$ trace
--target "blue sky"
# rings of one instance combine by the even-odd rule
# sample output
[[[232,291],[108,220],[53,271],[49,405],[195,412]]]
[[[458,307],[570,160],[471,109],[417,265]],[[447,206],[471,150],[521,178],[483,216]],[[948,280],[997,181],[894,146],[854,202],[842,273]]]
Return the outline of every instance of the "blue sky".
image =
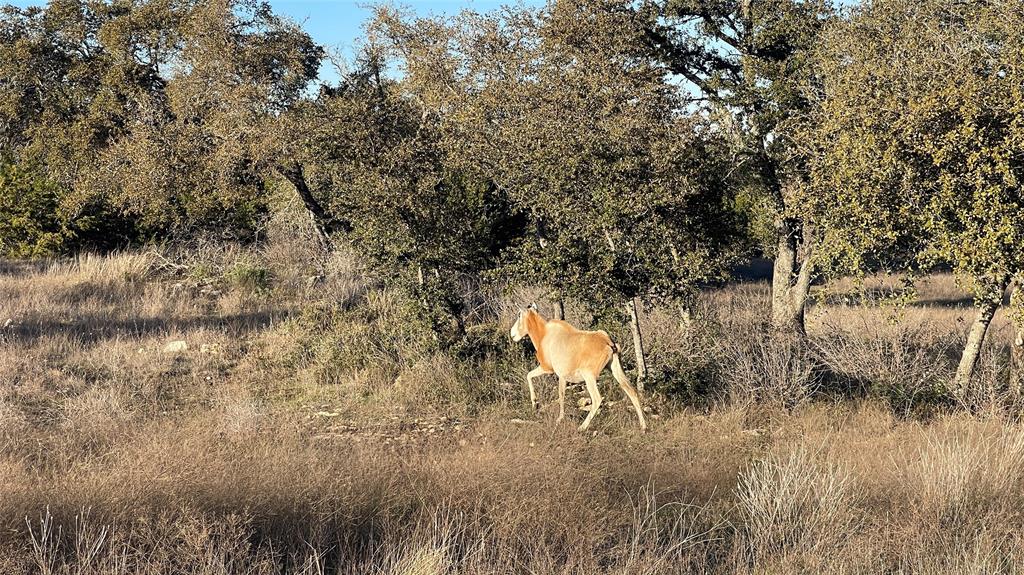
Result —
[[[323,0],[269,0],[275,12],[287,16],[301,24],[312,37],[332,53],[347,58],[351,57],[358,38],[362,35],[361,27],[371,13],[370,6],[378,2],[371,1]],[[455,13],[465,8],[481,11],[491,10],[504,4],[521,3],[510,0],[423,0],[419,1],[394,2],[395,4],[409,7],[420,15]],[[44,4],[46,0],[0,0],[0,4],[6,3],[21,7]],[[328,82],[336,80],[337,76],[331,66],[326,65],[321,68],[321,80]],[[542,5],[543,0],[521,0],[524,5]]]
[[[287,16],[301,24],[313,38],[332,53],[346,59],[350,59],[361,35],[361,27],[370,14],[373,1],[325,0],[269,0],[276,12]],[[542,5],[544,0],[420,0],[395,3],[410,8],[421,15],[454,13],[466,8],[482,11],[490,10],[505,4],[513,3],[534,6]],[[321,81],[332,82],[338,78],[332,66],[324,65],[321,69]],[[9,3],[21,7],[42,4],[46,0],[0,0],[0,3]],[[852,4],[857,0],[838,0],[843,4]]]
[[[358,40],[362,34],[361,26],[371,15],[371,6],[378,2],[366,1],[330,0],[269,0],[276,13],[288,16],[301,24],[312,37],[332,53],[347,59],[351,57]],[[399,5],[408,7],[421,15],[454,13],[467,8],[479,11],[488,11],[506,4],[543,5],[543,0],[523,0],[516,2],[508,0],[426,0],[413,2],[394,2]],[[321,68],[321,80],[328,83],[338,78],[331,66],[326,65]]]

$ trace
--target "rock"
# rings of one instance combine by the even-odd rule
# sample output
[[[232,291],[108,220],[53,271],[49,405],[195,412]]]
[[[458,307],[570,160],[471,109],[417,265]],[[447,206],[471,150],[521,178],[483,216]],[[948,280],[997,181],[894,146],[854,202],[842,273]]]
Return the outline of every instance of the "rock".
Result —
[[[578,407],[582,408],[587,405],[591,403],[591,400],[588,398],[581,398],[577,400]]]
[[[165,345],[163,349],[163,353],[179,353],[187,351],[189,348],[187,343],[183,340],[176,340],[169,343]]]

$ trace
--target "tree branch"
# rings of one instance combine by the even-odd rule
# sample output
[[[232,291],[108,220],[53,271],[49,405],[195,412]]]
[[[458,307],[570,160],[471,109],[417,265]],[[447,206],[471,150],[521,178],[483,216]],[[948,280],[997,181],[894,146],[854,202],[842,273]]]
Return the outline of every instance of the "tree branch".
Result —
[[[302,166],[298,162],[293,162],[289,165],[276,165],[275,170],[292,184],[307,211],[311,214],[315,227],[327,246],[331,248],[330,234],[337,231],[349,232],[353,229],[350,222],[330,216],[314,196],[311,191],[306,180]]]

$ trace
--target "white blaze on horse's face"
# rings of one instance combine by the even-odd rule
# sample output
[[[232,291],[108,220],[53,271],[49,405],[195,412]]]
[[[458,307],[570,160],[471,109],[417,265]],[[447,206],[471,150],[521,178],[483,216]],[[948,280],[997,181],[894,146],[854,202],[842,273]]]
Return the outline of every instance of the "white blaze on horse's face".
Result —
[[[515,342],[519,342],[522,338],[526,336],[527,332],[525,325],[525,311],[520,311],[519,317],[510,330],[511,339]]]

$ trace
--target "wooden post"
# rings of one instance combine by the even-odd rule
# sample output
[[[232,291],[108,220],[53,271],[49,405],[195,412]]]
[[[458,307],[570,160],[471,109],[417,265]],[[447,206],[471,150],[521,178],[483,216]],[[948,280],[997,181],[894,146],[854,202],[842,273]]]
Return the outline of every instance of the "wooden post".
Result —
[[[636,388],[642,392],[644,389],[644,383],[647,373],[647,369],[641,330],[639,325],[636,298],[634,297],[627,301],[626,306],[630,319],[630,328],[632,335],[637,368],[636,384]]]

